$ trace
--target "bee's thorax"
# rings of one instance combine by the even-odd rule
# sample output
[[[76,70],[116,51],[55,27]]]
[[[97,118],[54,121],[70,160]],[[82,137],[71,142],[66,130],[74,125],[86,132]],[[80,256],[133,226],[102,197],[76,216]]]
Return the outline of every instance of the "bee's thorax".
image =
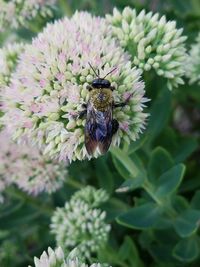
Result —
[[[111,90],[106,88],[101,88],[103,89],[93,89],[90,93],[90,100],[94,107],[98,110],[104,110],[113,103],[113,99],[112,92]]]

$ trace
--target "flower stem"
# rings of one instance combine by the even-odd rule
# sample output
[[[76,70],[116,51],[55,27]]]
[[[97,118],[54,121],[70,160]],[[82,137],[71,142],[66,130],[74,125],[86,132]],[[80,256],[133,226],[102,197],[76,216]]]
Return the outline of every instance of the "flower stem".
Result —
[[[27,203],[36,208],[47,215],[51,215],[53,211],[53,207],[52,207],[48,205],[44,204],[44,202],[40,201],[40,200],[28,195],[27,194],[23,192],[12,188],[8,188],[6,191],[9,196],[13,198],[22,200]]]
[[[74,178],[69,178],[66,180],[66,184],[67,184],[77,189],[81,189],[85,186],[79,182],[78,181],[73,179]]]

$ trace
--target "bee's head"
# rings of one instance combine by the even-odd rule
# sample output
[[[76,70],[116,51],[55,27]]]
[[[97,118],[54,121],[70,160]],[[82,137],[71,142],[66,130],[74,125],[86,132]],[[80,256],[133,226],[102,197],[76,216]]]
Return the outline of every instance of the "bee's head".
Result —
[[[101,88],[110,88],[111,86],[111,84],[109,80],[100,78],[97,78],[93,80],[91,86],[92,84],[92,87],[96,89]]]
[[[89,62],[89,65],[97,77],[97,78],[93,80],[91,84],[94,89],[107,88],[112,90],[112,87],[110,81],[106,79],[105,78],[114,71],[117,69],[115,68],[113,69],[109,72],[102,78],[100,76],[99,71],[98,69],[96,73],[96,71]]]

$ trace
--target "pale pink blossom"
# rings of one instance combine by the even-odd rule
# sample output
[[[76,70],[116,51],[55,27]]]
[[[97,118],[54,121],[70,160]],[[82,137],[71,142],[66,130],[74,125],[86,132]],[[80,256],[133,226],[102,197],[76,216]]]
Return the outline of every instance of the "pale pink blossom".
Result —
[[[57,162],[53,162],[48,159],[41,154],[38,149],[32,147],[27,144],[17,144],[12,141],[8,130],[5,129],[0,132],[0,141],[1,145],[0,154],[0,191],[4,190],[8,185],[12,184],[16,184],[20,188],[30,194],[37,195],[42,192],[46,192],[51,193],[55,191],[62,186],[64,180],[67,176],[66,164],[61,164]],[[31,125],[26,125],[29,127]]]
[[[0,32],[6,31],[9,28],[19,28],[20,26],[29,27],[28,22],[32,20],[37,16],[44,17],[51,16],[52,14],[52,7],[56,4],[56,0],[23,0],[12,0],[8,1],[2,0],[0,2]]]
[[[65,18],[47,26],[42,33],[40,33],[26,49],[20,59],[17,69],[13,76],[11,86],[5,91],[5,101],[7,105],[3,119],[4,123],[8,125],[14,139],[20,140],[26,137],[35,145],[39,146],[42,150],[44,154],[49,156],[53,159],[57,159],[70,161],[78,159],[80,160],[91,157],[87,153],[84,143],[84,134],[85,118],[77,119],[73,118],[83,109],[82,104],[88,102],[89,93],[86,88],[96,76],[87,62],[90,62],[95,69],[99,69],[101,77],[105,76],[111,69],[116,68],[114,72],[107,77],[116,89],[113,93],[115,102],[125,101],[124,96],[131,96],[128,105],[123,109],[118,108],[114,110],[113,117],[117,119],[121,125],[129,124],[129,130],[125,132],[121,127],[112,139],[112,145],[119,145],[121,141],[129,142],[132,140],[136,140],[144,127],[147,115],[144,111],[144,104],[146,100],[144,96],[144,83],[140,81],[140,71],[132,66],[129,57],[110,34],[109,27],[104,18],[94,17],[85,12],[77,13],[70,19]],[[99,156],[99,151],[95,151],[94,157]],[[18,118],[16,121],[16,114]]]

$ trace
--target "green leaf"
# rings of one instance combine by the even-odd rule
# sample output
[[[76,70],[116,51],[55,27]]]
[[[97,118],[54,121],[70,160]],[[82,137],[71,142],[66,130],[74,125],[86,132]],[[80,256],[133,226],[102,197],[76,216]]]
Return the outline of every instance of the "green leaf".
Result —
[[[196,139],[191,137],[189,138],[184,138],[184,139],[177,142],[177,147],[173,154],[174,154],[174,158],[176,163],[182,162],[186,159],[197,149],[199,145]]]
[[[131,177],[130,173],[118,159],[114,157],[112,157],[112,160],[117,172],[126,180],[129,179],[133,179],[129,177]]]
[[[173,166],[173,160],[170,155],[165,149],[161,147],[156,147],[151,154],[150,159],[148,166],[148,172],[149,180],[154,181],[159,177],[165,172]]]
[[[200,210],[200,190],[199,190],[197,191],[196,191],[191,201],[191,206],[192,208]]]
[[[129,211],[121,215],[117,218],[117,221],[118,223],[130,228],[137,229],[147,229],[153,227],[154,227],[159,220],[160,216],[162,213],[162,211],[159,206],[158,206],[154,203],[149,203],[141,205],[141,206],[130,209]]]
[[[151,106],[150,115],[151,113],[150,119],[148,123],[148,126],[146,134],[148,135],[148,141],[151,142],[158,136],[165,126],[168,120],[170,114],[171,106],[171,93],[169,89],[165,88],[160,92],[160,93],[156,100],[154,102],[152,108]]]
[[[106,211],[107,217],[106,215],[106,219],[108,222],[112,222],[114,220],[120,215],[124,212],[129,210],[130,208],[130,206],[123,201],[122,201],[118,198],[110,198],[109,201],[101,206],[104,211]]]
[[[176,218],[173,224],[175,230],[179,236],[183,238],[188,237],[195,233],[199,227],[200,219],[200,212],[199,210],[189,209],[185,211],[180,215],[180,216]]]
[[[182,262],[191,262],[195,260],[199,255],[199,244],[197,239],[195,236],[191,238],[187,238],[180,240],[174,248],[173,251],[173,256],[177,259]]]
[[[184,175],[185,170],[185,166],[182,164],[178,164],[163,174],[162,174],[158,180],[157,189],[155,193],[155,194],[157,198],[161,198],[169,196],[171,194],[176,191],[182,180]]]
[[[139,267],[144,265],[141,262],[137,248],[134,242],[129,236],[125,236],[125,237],[124,241],[119,250],[118,256],[121,261],[126,261],[130,262],[129,266]]]
[[[121,193],[129,192],[130,191],[134,191],[136,189],[141,187],[145,179],[145,176],[142,175],[141,177],[140,175],[138,176],[133,179],[129,179],[124,182],[116,191],[116,192]]]
[[[138,153],[134,153],[129,156],[132,161],[136,165],[140,172],[141,173],[143,173],[146,177],[146,167],[144,167],[143,161],[141,159],[137,154]]]
[[[200,172],[199,174],[196,170],[196,173],[194,177],[190,176],[190,179],[184,180],[182,184],[181,183],[180,192],[182,193],[189,192],[193,192],[193,191],[195,192],[199,187],[200,189]]]
[[[176,265],[169,265],[165,263],[173,262],[172,259],[173,258],[171,254],[172,254],[172,250],[171,245],[169,245],[168,246],[167,241],[165,245],[161,244],[151,244],[148,250],[149,250],[149,252],[154,259],[155,261],[164,263],[165,264],[159,266],[162,267],[173,267]]]
[[[126,236],[123,243],[122,244],[119,250],[119,254],[118,254],[120,259],[123,261],[124,261],[128,258],[131,254],[134,259],[138,257],[138,253],[134,243],[133,243],[132,239],[128,236]]]
[[[179,213],[181,213],[188,209],[190,206],[190,205],[185,197],[179,195],[175,195],[171,198],[171,202],[174,209]]]

